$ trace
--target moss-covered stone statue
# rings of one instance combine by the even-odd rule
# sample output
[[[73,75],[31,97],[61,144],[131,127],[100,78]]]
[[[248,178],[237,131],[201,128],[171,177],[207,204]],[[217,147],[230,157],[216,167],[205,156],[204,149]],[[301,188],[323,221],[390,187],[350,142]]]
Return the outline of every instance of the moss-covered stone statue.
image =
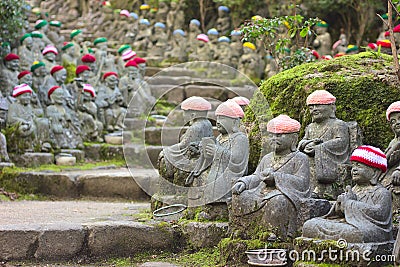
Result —
[[[10,96],[14,87],[19,84],[18,83],[19,65],[20,58],[17,54],[10,53],[3,58],[4,66],[4,67],[0,69],[0,86],[1,94],[3,97]]]
[[[152,43],[153,41],[153,45],[152,49],[150,49],[148,53],[148,57],[152,57],[157,58],[159,62],[160,61],[164,58],[164,53],[167,49],[168,45],[168,36],[166,32],[166,27],[164,23],[158,22],[154,24],[154,33],[151,37]]]
[[[318,54],[322,56],[331,54],[332,42],[331,36],[329,32],[328,31],[328,27],[329,25],[324,21],[322,21],[316,24],[316,32],[317,36],[315,40],[313,42],[313,46],[318,53]]]
[[[238,179],[244,175],[247,169],[248,158],[249,154],[249,145],[247,136],[239,130],[240,120],[244,115],[243,110],[235,101],[229,100],[220,104],[215,111],[217,118],[217,128],[220,134],[216,139],[212,138],[203,138],[200,147],[200,157],[194,169],[186,180],[186,184],[191,186],[188,197],[189,205],[199,205],[210,204],[209,206],[220,209],[226,207],[226,202],[230,200],[232,185],[236,183]],[[209,219],[212,219],[213,215],[209,214]]]
[[[391,140],[391,141],[385,151],[386,156],[387,160],[387,171],[380,176],[380,182],[392,193],[393,201],[393,212],[396,216],[400,211],[400,147],[400,101],[396,101],[389,106],[386,112],[386,117],[389,122],[390,126],[396,136]]]
[[[192,61],[210,61],[212,60],[212,56],[209,43],[209,39],[207,35],[203,34],[200,34],[196,37],[197,41],[197,46],[196,46],[194,51],[189,56],[189,60]]]
[[[187,50],[188,52],[187,40],[185,36],[185,32],[181,29],[177,29],[173,31],[172,38],[171,43],[172,41],[171,47],[173,48],[165,53],[165,57],[172,61],[177,62],[183,62],[187,61],[188,57]]]
[[[13,132],[10,129],[8,138],[11,142],[9,144],[10,149],[9,150],[15,153],[20,153],[47,150],[51,147],[49,143],[49,127],[48,120],[44,118],[38,118],[35,114],[35,112],[31,104],[31,100],[33,91],[29,85],[25,84],[22,84],[15,87],[13,91],[13,95],[16,99],[15,103],[10,104],[7,119],[7,128],[14,128]]]
[[[378,182],[378,178],[387,168],[387,162],[385,154],[378,148],[371,146],[361,146],[354,150],[350,158],[352,165],[351,176],[356,185],[353,187],[348,186],[345,193],[339,195],[336,202],[327,215],[321,218],[314,218],[304,223],[303,230],[303,236],[318,239],[329,239],[334,240],[343,239],[350,243],[376,243],[385,242],[393,240],[392,231],[392,207],[391,193]]]
[[[20,42],[21,44],[18,48],[18,54],[20,57],[20,69],[23,70],[28,70],[33,63],[35,59],[33,51],[33,41],[31,33],[26,33],[20,38]]]
[[[243,45],[243,53],[239,60],[238,65],[238,70],[242,73],[248,76],[252,79],[260,79],[262,74],[264,70],[262,59],[260,55],[256,53],[256,47],[253,43],[247,42],[246,41]]]
[[[52,86],[48,91],[48,96],[50,99],[52,104],[46,108],[46,113],[49,119],[50,127],[51,132],[54,138],[52,141],[55,148],[60,149],[70,149],[83,148],[83,143],[82,139],[80,135],[81,132],[80,125],[77,124],[75,119],[76,115],[72,110],[67,108],[66,103],[65,90],[59,86]]]
[[[306,155],[298,151],[296,147],[298,136],[300,129],[300,123],[286,115],[280,115],[267,123],[268,143],[273,151],[263,157],[254,174],[240,178],[233,188],[231,220],[232,227],[242,232],[249,228],[250,231],[256,227],[260,227],[265,230],[272,232],[282,239],[289,237],[295,237],[301,228],[303,222],[300,211],[303,200],[311,196],[310,185],[310,176],[309,163]]]
[[[189,127],[186,131],[185,134],[180,137],[180,142],[174,145],[167,147],[165,147],[159,156],[158,163],[158,167],[160,175],[172,183],[181,186],[185,186],[185,180],[190,173],[194,170],[200,153],[199,149],[199,145],[202,139],[206,137],[211,138],[213,134],[211,122],[207,118],[208,111],[211,110],[211,105],[208,101],[201,97],[194,96],[182,101],[181,108],[184,112],[185,121],[189,122]]]
[[[59,64],[58,63],[56,60],[58,53],[58,51],[56,47],[52,45],[47,45],[42,52],[43,56],[43,63],[44,63],[47,70],[47,73],[50,73],[51,69],[55,66]]]
[[[216,22],[216,28],[222,36],[227,34],[231,28],[231,24],[230,9],[226,6],[219,6],[218,9],[218,18]]]
[[[350,140],[349,129],[347,123],[341,120],[336,118],[335,114],[336,108],[335,104],[336,98],[326,90],[316,90],[307,97],[307,102],[312,118],[312,123],[307,126],[305,130],[305,136],[299,143],[299,150],[307,155],[310,161],[311,175],[311,186],[314,198],[331,198],[335,199],[340,192],[339,181],[339,166],[348,162],[350,154]]]
[[[126,109],[123,105],[123,98],[121,93],[118,87],[118,74],[114,72],[108,72],[103,75],[103,84],[99,88],[97,96],[95,101],[99,109],[99,118],[105,127],[108,132],[121,131],[124,127],[123,120],[126,113]]]

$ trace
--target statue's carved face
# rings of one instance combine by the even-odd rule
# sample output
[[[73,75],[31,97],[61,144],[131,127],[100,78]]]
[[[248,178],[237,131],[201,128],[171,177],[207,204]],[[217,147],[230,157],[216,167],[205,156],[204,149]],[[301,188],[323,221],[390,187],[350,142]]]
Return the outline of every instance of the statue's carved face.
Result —
[[[18,96],[17,99],[19,102],[21,104],[25,106],[29,105],[31,103],[31,99],[32,95],[31,93],[25,93],[23,94]]]
[[[38,68],[35,70],[35,74],[36,72],[39,76],[43,77],[47,75],[48,73],[46,68],[44,67],[46,66],[42,66]]]
[[[44,56],[47,60],[52,61],[54,61],[56,59],[56,55],[54,53],[48,52],[50,53],[46,53]]]
[[[217,116],[217,121],[216,123],[217,129],[221,134],[225,134],[232,133],[235,125],[235,119],[225,116]]]
[[[317,35],[323,34],[327,32],[327,28],[325,27],[318,27],[317,25],[316,30]]]
[[[291,152],[294,144],[297,140],[297,134],[295,133],[274,133],[268,132],[268,143],[273,151],[278,154],[280,154],[283,152]]]
[[[53,102],[60,105],[64,104],[64,96],[65,98],[64,92],[62,88],[60,88],[56,89],[51,95],[51,98]]]
[[[67,73],[66,69],[62,69],[58,71],[59,72],[54,73],[54,78],[57,82],[59,84],[63,84],[65,81],[67,77]]]
[[[33,79],[31,74],[28,74],[24,76],[19,80],[20,84],[23,84],[24,83],[30,86],[31,87],[32,87],[32,83]]]
[[[113,87],[114,89],[116,85],[117,87],[118,82],[118,78],[116,76],[112,75],[110,76],[108,76],[105,81],[106,86],[113,89]]]
[[[321,122],[326,120],[330,118],[333,111],[333,105],[324,105],[316,104],[314,105],[310,105],[308,106],[312,117],[312,121],[315,122]]]
[[[83,82],[87,82],[89,79],[90,75],[90,71],[86,70],[79,74],[79,78],[81,78]]]
[[[26,38],[23,42],[26,48],[30,50],[32,49],[33,45],[33,39],[31,37],[27,37],[29,38]]]
[[[5,62],[5,66],[9,69],[13,71],[18,71],[19,69],[19,61],[18,59],[14,59],[14,60],[7,61]]]
[[[355,183],[359,185],[369,185],[371,180],[374,176],[374,174],[377,169],[374,168],[359,162],[353,161],[352,162],[352,167],[351,172],[352,178]]]
[[[127,69],[128,73],[131,77],[135,78],[137,77],[139,73],[139,69],[135,67],[131,66],[130,65]]]
[[[390,126],[394,133],[395,133],[396,137],[400,136],[400,112],[393,112],[392,114],[391,112],[389,119],[390,119],[389,124],[390,122]]]

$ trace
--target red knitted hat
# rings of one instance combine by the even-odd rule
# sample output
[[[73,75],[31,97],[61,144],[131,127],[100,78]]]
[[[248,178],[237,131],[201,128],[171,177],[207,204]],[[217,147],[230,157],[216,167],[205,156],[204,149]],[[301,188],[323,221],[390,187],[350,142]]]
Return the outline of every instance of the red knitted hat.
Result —
[[[59,65],[57,65],[53,67],[50,72],[52,76],[55,72],[61,71],[60,70],[64,69],[64,67]]]
[[[138,67],[137,63],[133,60],[128,61],[125,65],[125,67],[127,67],[132,66],[137,68]]]
[[[86,54],[84,55],[83,55],[81,59],[83,61],[81,62],[90,63],[95,62],[96,60],[95,56],[94,56],[90,54]]]
[[[90,67],[89,67],[85,65],[79,65],[78,67],[77,65],[76,71],[76,75],[77,75],[85,71],[90,71]]]
[[[18,76],[18,79],[20,79],[26,75],[31,74],[31,72],[26,70],[21,72],[20,72]]]
[[[242,118],[244,117],[244,113],[242,109],[236,102],[231,100],[227,100],[219,105],[215,111],[215,115],[218,116],[224,116],[232,118]]]
[[[300,123],[296,120],[293,119],[286,115],[280,115],[270,120],[267,124],[267,131],[273,133],[279,134],[284,133],[292,133],[299,132],[301,127]]]
[[[212,107],[210,103],[202,97],[193,96],[188,98],[181,103],[181,109],[184,110],[189,110],[206,111],[211,110]]]
[[[7,55],[4,57],[5,62],[6,61],[9,61],[18,59],[19,61],[20,57],[18,55],[11,53]]]
[[[25,84],[20,84],[22,85],[15,86],[13,89],[12,95],[13,97],[17,97],[17,96],[27,93],[31,93],[31,95],[33,91],[29,85]]]
[[[51,87],[48,91],[48,98],[50,99],[51,94],[56,90],[59,88],[62,88],[59,86],[55,86]]]
[[[364,145],[363,145],[354,150],[350,158],[350,161],[355,161],[360,162],[368,166],[380,169],[382,172],[386,172],[387,168],[387,159],[385,154],[378,148],[372,146]]]
[[[117,77],[118,79],[118,74],[114,72],[108,72],[103,75],[103,79],[105,79],[110,76],[112,76],[112,75]]]
[[[137,57],[133,59],[137,64],[146,63],[146,59],[138,57]]]

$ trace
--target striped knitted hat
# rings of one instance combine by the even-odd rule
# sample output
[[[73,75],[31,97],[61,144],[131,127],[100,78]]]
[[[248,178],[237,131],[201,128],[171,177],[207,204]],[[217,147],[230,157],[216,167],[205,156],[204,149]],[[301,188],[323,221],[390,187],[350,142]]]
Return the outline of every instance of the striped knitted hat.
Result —
[[[89,84],[84,84],[83,87],[83,91],[86,92],[90,93],[92,97],[95,97],[96,95],[94,88]]]
[[[368,166],[382,170],[382,172],[386,172],[387,168],[387,159],[385,154],[378,148],[372,146],[364,145],[363,145],[358,147],[358,148],[354,150],[350,158],[350,161],[356,161],[364,164]]]
[[[54,55],[58,55],[58,52],[56,47],[52,45],[49,45],[47,46],[43,49],[42,54],[45,55],[48,53],[51,53],[49,52],[56,54]]]
[[[20,84],[22,85],[18,85],[13,88],[12,96],[15,97],[16,97],[23,94],[27,93],[31,93],[31,95],[33,91],[29,85],[25,84]]]

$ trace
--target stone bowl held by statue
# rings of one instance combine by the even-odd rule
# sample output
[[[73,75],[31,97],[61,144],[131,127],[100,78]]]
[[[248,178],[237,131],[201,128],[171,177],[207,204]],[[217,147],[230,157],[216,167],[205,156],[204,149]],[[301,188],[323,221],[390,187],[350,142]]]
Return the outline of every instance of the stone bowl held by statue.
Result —
[[[174,204],[167,206],[166,206],[153,211],[153,218],[156,220],[170,222],[179,220],[183,215],[183,211],[187,209],[187,206],[183,204]]]
[[[248,264],[252,266],[286,266],[287,264],[286,251],[285,249],[256,249],[252,250],[249,250],[245,252],[248,258]]]
[[[55,157],[56,163],[56,165],[71,166],[75,165],[76,163],[76,157],[72,156],[71,154],[65,153],[60,153]]]
[[[116,145],[122,145],[123,141],[123,137],[122,132],[117,132],[119,133],[111,133],[104,136],[104,139],[107,144]]]

